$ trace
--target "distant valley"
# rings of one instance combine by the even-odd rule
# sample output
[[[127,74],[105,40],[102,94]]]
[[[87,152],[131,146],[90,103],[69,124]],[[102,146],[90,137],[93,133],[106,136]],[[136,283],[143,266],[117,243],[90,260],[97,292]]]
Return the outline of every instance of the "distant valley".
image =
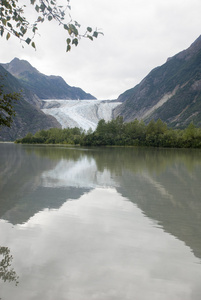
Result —
[[[102,100],[98,100],[92,95],[77,87],[71,87],[59,76],[48,76],[41,73],[30,64],[29,62],[15,58],[9,63],[0,65],[1,84],[3,85],[5,93],[16,92],[21,92],[21,100],[14,104],[16,115],[11,128],[1,128],[0,133],[0,140],[5,141],[11,141],[24,136],[29,132],[34,133],[41,129],[48,129],[54,127],[80,127],[86,130],[90,129],[95,130],[97,124],[100,119],[104,119],[108,121],[121,115],[126,123],[136,119],[143,120],[146,124],[153,119],[156,120],[160,119],[170,127],[177,128],[186,128],[192,121],[196,126],[201,127],[201,35],[189,48],[168,59],[165,64],[154,69],[137,85],[121,94],[116,101]]]

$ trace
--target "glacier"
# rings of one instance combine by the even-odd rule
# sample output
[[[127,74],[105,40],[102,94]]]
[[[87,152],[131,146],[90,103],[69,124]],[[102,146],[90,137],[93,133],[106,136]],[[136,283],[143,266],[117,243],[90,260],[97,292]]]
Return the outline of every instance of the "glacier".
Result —
[[[54,116],[61,125],[63,129],[68,127],[71,128],[76,127],[84,129],[86,131],[90,129],[95,130],[100,119],[104,119],[106,121],[112,120],[112,113],[113,109],[121,103],[114,100],[60,100],[53,99],[49,100],[43,100],[43,104],[42,111],[46,114]]]

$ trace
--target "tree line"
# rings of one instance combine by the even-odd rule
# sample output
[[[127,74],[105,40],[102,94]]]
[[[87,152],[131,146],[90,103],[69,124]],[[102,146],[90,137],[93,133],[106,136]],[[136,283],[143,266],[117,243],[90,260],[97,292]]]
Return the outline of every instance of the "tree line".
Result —
[[[184,129],[178,129],[168,128],[167,124],[158,119],[157,121],[152,120],[146,125],[141,119],[140,121],[136,119],[133,121],[125,124],[122,117],[117,117],[117,118],[107,122],[104,119],[100,120],[94,133],[90,128],[87,132],[80,128],[70,128],[62,129],[54,128],[47,130],[43,130],[39,131],[34,134],[28,133],[24,138],[16,140],[16,143],[43,144],[66,144],[86,146],[137,146],[158,147],[181,148],[201,148],[201,128],[196,128],[193,123],[190,123],[188,127]]]

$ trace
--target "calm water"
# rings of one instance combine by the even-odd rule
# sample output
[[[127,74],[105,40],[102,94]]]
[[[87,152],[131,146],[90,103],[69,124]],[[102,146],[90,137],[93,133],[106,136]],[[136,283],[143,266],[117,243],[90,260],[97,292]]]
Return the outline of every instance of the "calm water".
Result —
[[[88,149],[40,146],[25,146],[10,144],[0,144],[0,254],[0,263],[5,256],[5,248],[9,251],[6,256],[10,263],[11,267],[0,267],[0,299],[7,300],[19,299],[24,300],[119,300],[201,300],[201,150],[137,149],[130,148]],[[14,273],[9,283],[9,272],[12,268]],[[15,280],[19,281],[16,287]]]

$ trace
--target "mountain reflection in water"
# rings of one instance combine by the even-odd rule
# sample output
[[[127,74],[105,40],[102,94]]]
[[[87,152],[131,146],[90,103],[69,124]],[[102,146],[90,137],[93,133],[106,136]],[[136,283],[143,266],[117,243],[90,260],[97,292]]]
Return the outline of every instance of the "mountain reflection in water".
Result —
[[[76,199],[86,192],[96,187],[107,186],[116,188],[122,195],[138,205],[147,216],[157,221],[167,231],[186,243],[194,252],[201,259],[201,199],[200,195],[201,165],[201,150],[168,149],[118,148],[85,149],[79,148],[18,146],[10,144],[1,144],[0,151],[1,166],[0,173],[0,192],[1,196],[0,207],[0,217],[10,221],[14,224],[24,222],[38,211],[48,208],[58,208],[68,199]],[[59,194],[57,188],[61,188]]]
[[[201,274],[200,260],[201,256],[201,202],[200,191],[201,169],[201,151],[197,150],[114,148],[74,148],[42,146],[24,146],[9,144],[0,144],[0,240],[14,252],[14,267],[20,278],[19,296],[24,300],[27,296],[27,285],[30,289],[28,299],[36,299],[40,295],[46,300],[58,298],[71,300],[100,299],[133,299],[137,294],[137,299],[156,299],[195,300],[200,299],[201,291],[199,281]],[[12,287],[3,291],[8,298],[15,292]]]

